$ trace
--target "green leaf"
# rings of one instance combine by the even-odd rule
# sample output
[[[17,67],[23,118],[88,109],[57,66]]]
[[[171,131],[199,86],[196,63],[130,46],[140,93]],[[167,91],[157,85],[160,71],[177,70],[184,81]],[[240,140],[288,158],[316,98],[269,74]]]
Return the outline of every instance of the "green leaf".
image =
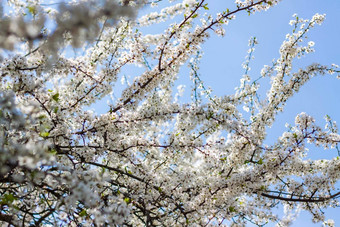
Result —
[[[263,163],[262,157],[258,162],[258,164],[262,165]]]
[[[87,216],[87,212],[86,209],[83,209],[79,214],[80,218],[81,217]]]
[[[31,178],[34,179],[37,173],[38,172],[34,171],[30,173]]]
[[[50,133],[48,132],[42,132],[38,135],[44,138],[48,137]]]
[[[193,15],[192,18],[195,18],[199,15],[197,13]]]
[[[129,197],[125,197],[127,198],[124,198],[124,200],[127,204],[131,203],[131,199]]]
[[[4,194],[2,198],[1,203],[2,204],[4,205],[5,204],[7,205],[12,204],[15,199],[16,201],[16,197],[12,194]]]
[[[210,9],[206,6],[209,4],[205,4],[204,6],[203,4],[203,7],[205,10],[209,10]]]
[[[40,120],[42,120],[46,118],[46,115],[41,115],[37,118]]]
[[[235,207],[231,206],[230,208],[229,206],[229,211],[232,212],[236,212],[236,211]]]
[[[53,155],[56,155],[57,153],[58,152],[54,149],[50,149],[52,150],[49,150],[49,153]]]
[[[209,116],[207,116],[207,120],[210,120],[213,116],[214,115],[211,111],[209,114]]]
[[[53,95],[52,98],[54,101],[58,102],[59,100],[59,93],[57,93]]]
[[[27,8],[29,13],[33,14],[31,15],[36,15],[36,7],[34,6],[28,6]]]

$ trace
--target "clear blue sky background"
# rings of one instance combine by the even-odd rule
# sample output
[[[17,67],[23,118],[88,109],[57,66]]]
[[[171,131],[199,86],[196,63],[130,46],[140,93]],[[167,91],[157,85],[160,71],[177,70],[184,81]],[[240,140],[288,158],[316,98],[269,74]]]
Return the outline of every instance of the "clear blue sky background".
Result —
[[[257,37],[259,43],[254,53],[255,59],[250,62],[251,70],[249,74],[253,79],[258,78],[263,65],[271,65],[272,59],[279,57],[279,49],[287,33],[291,33],[292,27],[288,24],[295,12],[301,18],[310,19],[315,13],[326,14],[326,19],[322,26],[316,26],[309,34],[309,40],[315,41],[315,52],[302,59],[295,61],[295,68],[303,67],[315,62],[326,64],[334,63],[340,65],[340,0],[283,0],[280,4],[267,11],[248,16],[246,13],[238,14],[236,19],[227,26],[226,36],[222,38],[214,35],[201,47],[204,53],[201,63],[200,75],[206,86],[210,86],[213,90],[213,95],[233,94],[235,87],[239,85],[239,81],[244,72],[241,65],[248,50],[248,40],[253,36]],[[302,88],[299,93],[293,96],[288,102],[284,112],[279,115],[272,128],[268,130],[267,144],[272,144],[285,130],[285,123],[294,124],[295,116],[303,111],[315,117],[317,123],[321,126],[325,125],[324,115],[328,114],[340,124],[340,81],[333,76],[327,75],[315,77]],[[234,9],[234,0],[209,0],[208,5],[211,11],[219,11],[227,8]],[[336,150],[327,151],[313,146],[310,150],[310,159],[330,158],[337,156]],[[311,216],[307,212],[303,212],[293,225],[294,227],[303,226],[321,226],[311,222]],[[340,208],[325,210],[326,217],[336,221],[336,226],[340,226]],[[144,34],[161,32],[165,28],[162,24],[143,29]],[[135,68],[130,68],[122,74],[131,75],[131,79],[144,70]],[[187,83],[189,75],[184,69],[177,84]],[[104,112],[103,101],[93,106],[97,112]],[[262,80],[262,87],[269,88],[269,80]],[[118,85],[115,94],[118,98],[121,89]],[[150,9],[144,8],[140,14],[148,13]],[[186,94],[190,95],[190,85],[188,85]],[[279,210],[277,214],[283,214]],[[267,226],[274,226],[273,223]]]

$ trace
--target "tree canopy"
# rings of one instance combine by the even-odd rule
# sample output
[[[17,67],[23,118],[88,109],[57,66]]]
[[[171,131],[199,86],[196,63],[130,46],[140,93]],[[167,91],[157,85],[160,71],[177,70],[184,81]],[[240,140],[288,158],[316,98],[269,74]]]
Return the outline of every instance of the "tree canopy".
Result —
[[[321,25],[325,18],[324,14],[315,14],[311,19],[304,19],[295,14],[290,22],[292,29],[279,49],[279,57],[264,67],[258,77],[252,79],[248,72],[257,39],[250,38],[248,55],[244,64],[245,74],[240,76],[240,84],[232,95],[214,96],[199,75],[202,44],[212,36],[224,36],[225,30],[238,14],[249,14],[249,21],[253,15],[280,5],[280,0],[238,0],[228,3],[230,7],[214,14],[207,0],[84,0],[55,3],[41,0],[9,0],[0,4],[0,224],[6,226],[191,226],[244,226],[250,223],[260,226],[271,222],[281,226],[290,225],[299,209],[312,213],[313,221],[334,227],[334,221],[325,219],[322,209],[339,206],[340,152],[338,146],[340,139],[335,121],[326,115],[326,128],[318,126],[313,117],[305,113],[297,114],[294,125],[287,125],[286,131],[271,144],[265,142],[268,130],[276,120],[278,113],[283,112],[287,102],[304,84],[315,76],[328,74],[339,79],[340,69],[336,64],[325,65],[316,63],[297,70],[293,61],[314,51],[314,42],[308,40],[307,33],[317,25]],[[334,158],[311,160],[308,148],[310,144],[334,151]],[[184,86],[177,86],[178,79],[187,76],[191,81],[191,97],[183,97]],[[270,79],[271,83],[265,96],[259,92],[262,77]],[[103,100],[108,100],[104,113],[94,111],[90,107]],[[151,34],[147,28],[160,23],[166,28],[160,33]],[[275,212],[276,207],[285,208],[285,217],[279,217]],[[123,72],[136,70],[129,81]]]

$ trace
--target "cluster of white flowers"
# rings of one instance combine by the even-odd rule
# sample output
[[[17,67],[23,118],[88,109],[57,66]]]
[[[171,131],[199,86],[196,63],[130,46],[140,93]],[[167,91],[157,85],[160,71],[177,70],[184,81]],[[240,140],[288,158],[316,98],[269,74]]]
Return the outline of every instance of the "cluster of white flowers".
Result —
[[[201,45],[210,38],[211,30],[222,36],[226,25],[240,12],[253,13],[268,9],[280,1],[256,0],[237,1],[228,10],[212,15],[206,0],[169,1],[163,9],[157,9],[164,3],[126,0],[118,1],[72,1],[55,6],[49,2],[13,0],[1,3],[0,26],[0,48],[8,50],[0,63],[0,225],[123,226],[167,226],[244,225],[248,222],[262,225],[270,221],[285,225],[291,223],[300,210],[308,210],[315,220],[327,226],[335,226],[332,220],[325,221],[320,208],[339,205],[339,195],[336,186],[340,178],[340,157],[327,160],[308,160],[307,142],[328,149],[338,148],[340,138],[335,121],[327,116],[325,130],[316,125],[312,117],[303,112],[297,116],[295,123],[272,145],[264,144],[268,127],[275,121],[277,113],[283,111],[286,101],[314,76],[326,74],[340,74],[339,65],[326,66],[315,63],[303,69],[294,70],[293,60],[313,51],[314,42],[300,46],[310,28],[324,20],[324,15],[316,14],[310,21],[296,17],[291,23],[294,29],[281,46],[279,58],[261,71],[261,77],[270,77],[272,83],[266,97],[261,99],[258,94],[259,82],[251,80],[249,72],[256,39],[251,39],[249,52],[244,67],[246,71],[234,95],[215,97],[210,88],[206,88],[199,74],[199,61],[202,56]],[[189,76],[193,84],[190,98],[186,98],[185,86],[175,84],[187,62],[191,70]],[[116,97],[101,114],[88,109],[111,95]],[[168,26],[162,33],[148,34],[146,26],[165,21]],[[155,11],[143,15],[143,9],[136,20],[138,8],[144,3],[151,3]],[[272,209],[279,203],[283,204],[286,214],[281,220]],[[120,79],[128,81],[125,73],[132,75],[130,81],[114,88]],[[73,55],[70,46],[77,47]]]
[[[74,47],[79,47],[86,41],[92,41],[97,37],[102,27],[114,24],[123,17],[133,19],[136,15],[138,6],[144,2],[139,0],[133,1],[124,1],[121,3],[117,0],[113,0],[97,1],[89,0],[77,2],[59,3],[57,9],[52,7],[44,7],[45,5],[53,7],[53,3],[45,3],[42,1],[26,1],[14,0],[7,3],[6,8],[0,2],[0,48],[10,50],[14,50],[17,44],[23,41],[28,43],[30,47],[30,51],[34,51],[37,47],[46,54],[55,54],[64,46],[70,43]],[[15,14],[9,14],[4,12],[5,8],[9,12],[10,8]],[[33,45],[37,41],[42,41],[39,46]],[[29,20],[32,16],[34,20]],[[55,27],[50,31],[51,27]]]

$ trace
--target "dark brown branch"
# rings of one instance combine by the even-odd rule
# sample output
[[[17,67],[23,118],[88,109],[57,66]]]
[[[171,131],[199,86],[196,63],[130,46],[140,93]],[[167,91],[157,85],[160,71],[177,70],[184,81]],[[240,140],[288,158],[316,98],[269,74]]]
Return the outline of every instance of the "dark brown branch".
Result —
[[[261,195],[268,198],[280,200],[284,201],[295,202],[299,202],[314,203],[318,203],[327,201],[335,198],[339,196],[340,196],[340,192],[338,192],[334,194],[329,196],[330,197],[313,197],[315,198],[304,196],[297,198],[291,198],[283,197],[279,195],[274,195],[266,193],[261,193]],[[274,193],[278,193],[280,192],[276,192]]]

